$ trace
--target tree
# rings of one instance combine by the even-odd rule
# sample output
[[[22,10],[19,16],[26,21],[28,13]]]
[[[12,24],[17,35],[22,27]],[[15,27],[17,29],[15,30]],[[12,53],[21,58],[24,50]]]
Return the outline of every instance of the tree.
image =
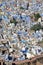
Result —
[[[43,29],[43,25],[42,27],[40,23],[38,24],[37,24],[31,27],[31,30],[35,30],[34,31],[38,30]]]
[[[29,4],[28,2],[27,5],[27,9],[28,11]]]
[[[39,13],[35,14],[34,13],[35,21],[36,21],[41,17]]]
[[[16,19],[13,18],[13,20],[10,20],[10,23],[14,23],[15,25],[15,27],[18,22],[17,23]]]
[[[25,9],[22,7],[20,7],[20,9]]]

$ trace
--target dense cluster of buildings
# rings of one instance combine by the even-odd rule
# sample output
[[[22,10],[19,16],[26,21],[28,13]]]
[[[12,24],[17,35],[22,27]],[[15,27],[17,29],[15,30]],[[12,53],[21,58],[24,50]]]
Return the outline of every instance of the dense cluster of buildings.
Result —
[[[10,1],[6,0],[8,1],[4,0],[1,0],[0,3],[0,58],[2,58],[6,61],[15,61],[29,59],[36,56],[37,55],[39,55],[43,53],[43,48],[41,46],[37,46],[38,42],[39,42],[43,41],[43,30],[41,29],[36,31],[32,31],[30,30],[31,26],[34,26],[32,25],[36,24],[40,22],[42,25],[43,21],[43,3],[41,2],[36,2],[36,0],[33,0],[29,2],[28,0],[22,0],[24,1],[20,0],[8,0]],[[29,16],[33,14],[33,13],[37,13],[38,12],[39,13],[41,17],[38,21],[39,22],[32,21],[31,17]],[[16,25],[13,23],[10,22],[14,20],[15,21],[17,21],[17,24]]]

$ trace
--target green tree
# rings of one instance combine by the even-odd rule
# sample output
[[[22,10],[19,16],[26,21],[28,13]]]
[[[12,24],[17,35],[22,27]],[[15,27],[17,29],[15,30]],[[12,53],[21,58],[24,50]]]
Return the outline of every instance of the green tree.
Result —
[[[20,9],[25,9],[22,7],[20,7]]]
[[[13,18],[13,20],[10,20],[10,23],[14,23],[15,25],[15,27],[18,22],[17,23],[16,19]]]
[[[37,24],[31,27],[31,30],[35,30],[34,31],[38,30],[43,29],[43,25],[42,27],[40,23],[38,24]]]
[[[35,21],[36,21],[41,17],[39,13],[35,14],[34,13]]]

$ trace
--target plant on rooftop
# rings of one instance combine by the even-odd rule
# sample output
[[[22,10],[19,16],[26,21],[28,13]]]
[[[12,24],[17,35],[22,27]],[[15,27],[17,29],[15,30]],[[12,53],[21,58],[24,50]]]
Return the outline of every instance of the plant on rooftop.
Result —
[[[43,25],[42,27],[40,23],[39,24],[33,25],[31,28],[31,30],[35,30],[34,31],[38,30],[43,29]]]
[[[10,23],[14,23],[16,27],[17,22],[16,19],[13,18],[13,20],[10,20]]]
[[[34,13],[35,21],[36,21],[41,17],[39,13],[35,14]]]

